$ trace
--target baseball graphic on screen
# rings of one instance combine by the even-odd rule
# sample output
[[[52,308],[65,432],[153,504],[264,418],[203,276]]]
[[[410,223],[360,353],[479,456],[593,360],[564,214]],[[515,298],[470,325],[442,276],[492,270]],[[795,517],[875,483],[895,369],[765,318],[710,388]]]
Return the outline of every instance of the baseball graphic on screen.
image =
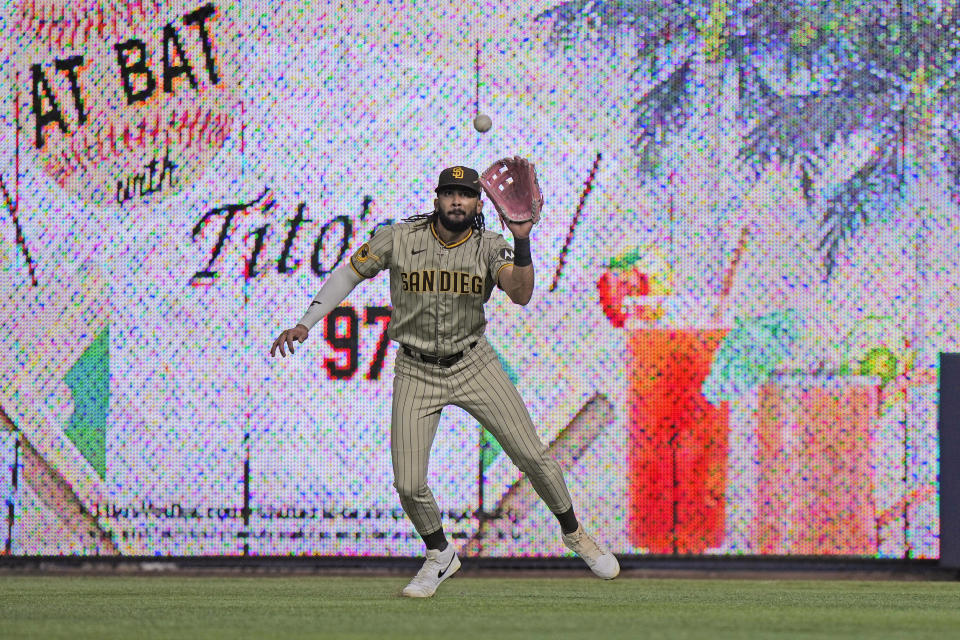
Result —
[[[16,75],[23,151],[33,155],[47,177],[80,200],[96,205],[133,206],[146,203],[155,204],[183,189],[221,149],[232,130],[240,107],[237,83],[239,9],[234,2],[208,2],[197,0],[111,2],[107,0],[17,0],[13,25],[19,44]]]

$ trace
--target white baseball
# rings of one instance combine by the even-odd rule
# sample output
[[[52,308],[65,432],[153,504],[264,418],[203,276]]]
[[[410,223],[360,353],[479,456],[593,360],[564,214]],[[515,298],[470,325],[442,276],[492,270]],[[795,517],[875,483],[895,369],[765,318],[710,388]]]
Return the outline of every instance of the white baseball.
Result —
[[[236,0],[130,0],[15,0],[14,28],[18,34],[17,83],[20,100],[21,146],[33,153],[47,175],[68,192],[91,204],[126,206],[158,202],[180,191],[193,180],[231,135],[239,109],[238,73],[239,9]]]
[[[492,120],[489,115],[483,114],[478,114],[474,119],[473,123],[474,127],[477,131],[482,133],[490,130],[492,126]]]

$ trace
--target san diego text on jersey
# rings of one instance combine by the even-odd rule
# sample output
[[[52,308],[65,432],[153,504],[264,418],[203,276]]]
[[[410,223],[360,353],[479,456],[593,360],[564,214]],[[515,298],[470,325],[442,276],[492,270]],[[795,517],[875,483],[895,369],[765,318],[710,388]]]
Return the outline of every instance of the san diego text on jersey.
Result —
[[[463,272],[455,272],[431,269],[400,273],[402,290],[417,293],[441,293],[481,295],[484,290],[483,286],[484,281],[482,276]]]

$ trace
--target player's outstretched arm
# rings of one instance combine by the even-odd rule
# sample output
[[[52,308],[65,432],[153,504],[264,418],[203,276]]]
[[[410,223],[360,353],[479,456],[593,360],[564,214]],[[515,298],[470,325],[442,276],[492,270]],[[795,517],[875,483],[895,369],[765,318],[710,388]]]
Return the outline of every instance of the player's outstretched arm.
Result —
[[[316,295],[300,321],[295,327],[283,331],[274,342],[270,351],[272,358],[279,349],[281,356],[285,357],[285,346],[293,355],[294,351],[293,345],[295,341],[302,343],[308,338],[310,329],[340,304],[363,278],[346,262],[333,271]]]
[[[530,232],[533,226],[531,221],[517,223],[504,220],[505,224],[512,231],[514,238],[514,264],[503,268],[500,273],[499,280],[500,285],[514,303],[522,305],[526,305],[530,300],[534,289],[535,276],[530,249]]]

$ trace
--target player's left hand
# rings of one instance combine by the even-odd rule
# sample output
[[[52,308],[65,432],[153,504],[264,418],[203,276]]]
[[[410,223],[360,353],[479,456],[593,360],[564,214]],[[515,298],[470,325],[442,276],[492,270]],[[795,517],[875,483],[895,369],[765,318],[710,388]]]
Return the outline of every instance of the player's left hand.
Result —
[[[533,221],[529,220],[524,222],[513,222],[503,217],[501,219],[507,228],[509,228],[514,238],[517,239],[529,238],[532,229],[534,225]]]

